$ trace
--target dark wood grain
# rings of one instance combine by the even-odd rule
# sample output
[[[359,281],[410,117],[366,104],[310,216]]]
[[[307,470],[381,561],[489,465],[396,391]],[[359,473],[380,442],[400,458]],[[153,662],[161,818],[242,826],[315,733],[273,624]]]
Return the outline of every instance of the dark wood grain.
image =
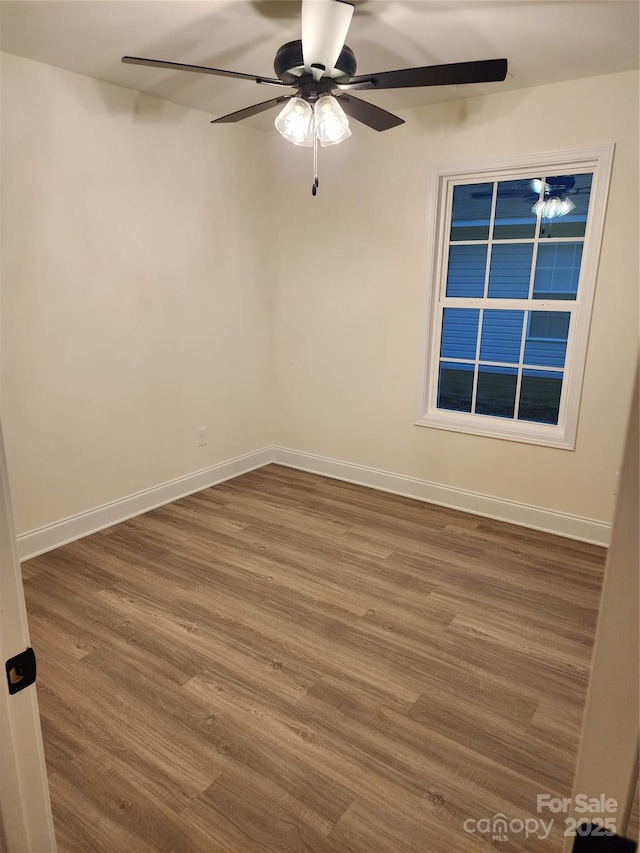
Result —
[[[504,814],[510,819],[536,817],[536,793],[570,796],[604,563],[602,549],[289,469],[270,465],[29,561],[23,566],[30,627],[39,663],[38,689],[59,852],[267,853],[285,851],[331,853],[401,853],[499,850],[561,851],[561,821],[545,841],[514,834],[503,840],[465,831],[463,822]]]

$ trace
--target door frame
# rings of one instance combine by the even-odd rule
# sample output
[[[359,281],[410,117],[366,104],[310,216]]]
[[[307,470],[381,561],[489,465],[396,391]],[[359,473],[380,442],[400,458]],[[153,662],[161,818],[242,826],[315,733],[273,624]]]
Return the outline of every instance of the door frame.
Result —
[[[2,664],[2,681],[0,707],[0,750],[2,754],[2,771],[0,775],[0,848],[12,853],[55,853],[56,846],[35,683],[10,696],[6,679],[4,662],[30,647],[30,642],[21,572],[18,557],[1,423],[0,420],[0,656]]]

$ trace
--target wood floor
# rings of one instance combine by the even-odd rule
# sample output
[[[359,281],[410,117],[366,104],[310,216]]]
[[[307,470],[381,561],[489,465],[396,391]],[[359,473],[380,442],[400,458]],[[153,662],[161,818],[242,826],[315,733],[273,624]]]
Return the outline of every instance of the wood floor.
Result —
[[[477,822],[501,813],[510,821],[536,817],[536,794],[570,795],[604,562],[603,549],[272,465],[121,524],[23,564],[30,628],[39,666],[38,691],[59,853],[290,853],[456,853],[460,851],[561,851],[564,825],[559,817],[546,841],[512,829],[505,840],[492,839]]]

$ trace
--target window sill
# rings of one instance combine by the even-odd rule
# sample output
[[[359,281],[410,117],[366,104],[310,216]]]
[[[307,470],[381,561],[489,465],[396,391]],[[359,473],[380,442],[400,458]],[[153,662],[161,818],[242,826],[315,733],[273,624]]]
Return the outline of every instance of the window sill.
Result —
[[[453,412],[444,413],[441,409],[435,412],[426,414],[416,420],[414,425],[422,427],[433,428],[498,439],[543,446],[571,451],[575,449],[575,440],[566,436],[566,430],[558,427],[519,421],[515,422],[510,420],[478,415],[457,414]]]

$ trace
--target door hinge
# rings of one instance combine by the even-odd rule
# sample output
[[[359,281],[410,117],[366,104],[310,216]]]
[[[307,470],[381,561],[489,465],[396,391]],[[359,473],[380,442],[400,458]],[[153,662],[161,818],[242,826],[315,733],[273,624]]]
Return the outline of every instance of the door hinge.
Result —
[[[26,650],[6,661],[5,667],[6,671],[9,693],[14,694],[29,686],[35,682],[36,678],[36,659],[35,654],[32,648],[27,648]]]

